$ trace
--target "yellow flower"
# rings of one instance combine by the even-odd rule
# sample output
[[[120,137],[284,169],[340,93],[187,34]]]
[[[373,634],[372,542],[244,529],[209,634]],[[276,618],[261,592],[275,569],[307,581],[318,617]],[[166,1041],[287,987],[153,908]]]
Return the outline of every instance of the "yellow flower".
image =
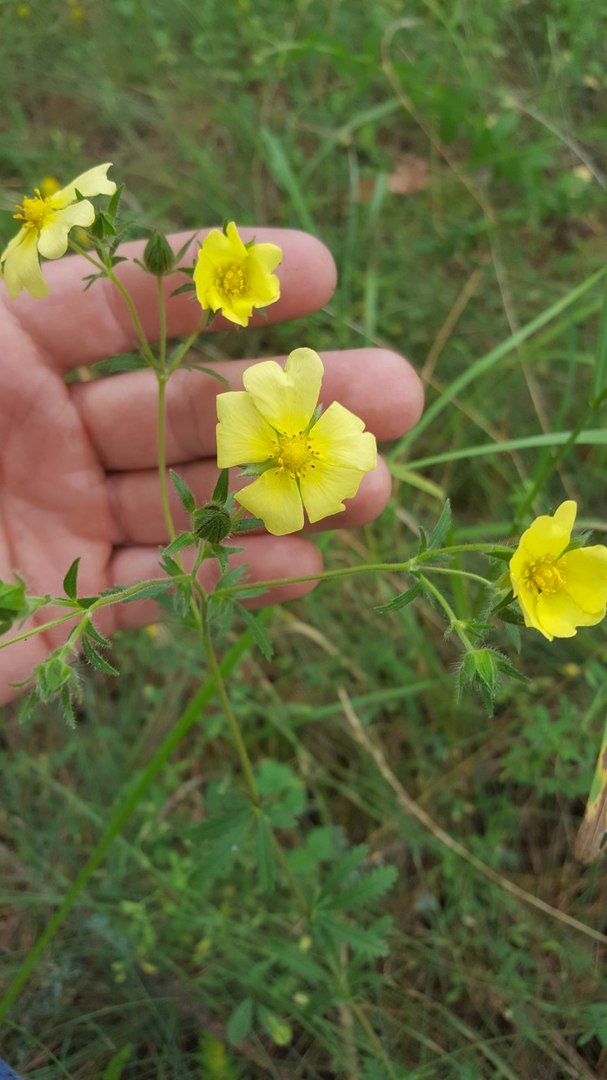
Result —
[[[246,247],[238,233],[235,223],[230,221],[224,232],[214,229],[206,236],[200,249],[193,276],[198,300],[203,310],[209,310],[214,313],[220,310],[227,320],[246,327],[254,308],[265,307],[277,301],[280,295],[280,282],[272,272],[282,260],[282,250],[274,244],[250,242]]]
[[[4,280],[10,297],[14,299],[24,288],[37,298],[44,297],[49,291],[40,268],[39,255],[49,259],[58,259],[67,251],[69,231],[75,226],[90,227],[95,217],[95,209],[87,197],[99,195],[112,195],[116,189],[115,183],[107,178],[109,163],[95,167],[80,175],[66,187],[44,195],[37,188],[33,197],[24,196],[23,201],[14,217],[23,222],[21,229],[8,245],[0,256],[0,275]],[[86,198],[78,202],[76,191]]]
[[[376,438],[364,429],[364,422],[336,401],[319,417],[317,405],[324,368],[320,358],[312,349],[300,348],[289,354],[284,370],[276,361],[267,361],[248,367],[243,376],[245,390],[218,394],[217,458],[220,469],[245,464],[263,466],[257,479],[234,496],[242,506],[261,519],[271,534],[283,535],[300,530],[304,524],[304,506],[311,523],[345,510],[342,500],[356,495],[364,474],[377,466]]]
[[[566,501],[559,506],[553,516],[542,515],[524,532],[509,565],[512,588],[521,608],[526,626],[535,628],[548,639],[575,636],[577,626],[595,625],[604,618],[607,608],[607,547],[601,545],[585,548],[577,548],[567,551],[578,507],[574,501]]]

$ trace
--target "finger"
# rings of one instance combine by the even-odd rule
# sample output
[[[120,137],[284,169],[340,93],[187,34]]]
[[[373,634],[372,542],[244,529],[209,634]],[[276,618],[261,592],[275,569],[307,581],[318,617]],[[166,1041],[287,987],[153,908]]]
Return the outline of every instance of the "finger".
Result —
[[[114,544],[168,544],[169,538],[160,500],[158,474],[152,470],[137,472],[111,474],[108,478],[111,505],[116,526]],[[364,476],[357,497],[346,502],[344,512],[327,518],[307,529],[315,532],[329,529],[350,527],[368,523],[381,513],[389,500],[391,491],[391,479],[385,462],[380,458],[377,468]],[[179,475],[189,486],[199,506],[210,499],[218,475],[216,467],[211,462],[198,462],[180,466]],[[189,517],[169,481],[169,498],[173,519],[178,532],[189,528]],[[231,470],[230,491],[236,491],[251,481],[245,477],[239,476],[237,470]]]
[[[317,575],[322,569],[322,556],[315,546],[301,537],[289,537],[249,536],[238,539],[243,551],[231,557],[230,566],[247,565],[248,571],[244,580],[252,582],[298,576]],[[159,576],[157,548],[141,546],[119,549],[110,568],[115,583],[124,584]],[[116,606],[113,610],[114,629],[133,628],[143,626],[158,619],[159,609],[155,601],[148,600]],[[314,587],[315,581],[274,587],[246,602],[247,607],[256,608],[301,597]],[[220,574],[217,560],[202,565],[199,578],[208,592],[212,589]],[[191,556],[184,552],[184,565],[191,564]]]
[[[423,392],[420,380],[407,360],[388,350],[368,348],[322,354],[326,367],[321,394],[323,405],[338,400],[362,419],[379,440],[391,440],[402,436],[417,422],[423,407]],[[154,374],[148,371],[139,371],[74,386],[73,395],[100,459],[108,471],[145,469],[153,466],[157,458],[157,386]],[[167,388],[167,462],[173,465],[215,455],[216,395],[225,389],[216,379],[197,371],[179,371],[171,379]],[[252,362],[244,360],[208,365],[230,380],[233,389],[242,389],[242,374]]]
[[[24,292],[11,304],[11,308],[34,340],[41,343],[45,354],[61,372],[137,347],[137,339],[126,303],[112,283],[106,279],[97,280],[85,293],[83,279],[96,270],[81,256],[75,255],[44,264],[44,274],[50,289],[49,296],[36,300]],[[315,311],[326,303],[334,291],[336,280],[335,264],[329,250],[316,238],[297,230],[260,228],[242,228],[242,238],[278,244],[283,250],[283,260],[276,272],[281,282],[281,298],[267,309],[267,315],[256,314],[250,324],[286,321]],[[121,246],[118,252],[129,260],[116,266],[116,272],[131,294],[148,341],[156,340],[159,333],[159,322],[156,278],[133,263],[132,258],[142,258],[145,241],[134,241]],[[167,332],[170,338],[192,333],[204,313],[190,292],[172,298],[171,293],[187,281],[182,273],[165,278],[164,288],[167,305]],[[198,233],[179,233],[169,237],[176,251],[192,234],[197,237],[182,259],[183,265],[191,265],[199,244],[209,230]],[[212,328],[221,329],[230,325],[219,317]]]

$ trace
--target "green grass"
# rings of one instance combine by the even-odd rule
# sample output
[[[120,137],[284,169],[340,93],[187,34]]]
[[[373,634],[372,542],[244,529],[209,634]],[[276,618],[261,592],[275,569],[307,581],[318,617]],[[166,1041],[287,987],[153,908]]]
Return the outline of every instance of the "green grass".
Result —
[[[536,4],[478,0],[348,3],[161,0],[83,0],[81,20],[59,0],[31,0],[28,9],[0,0],[0,92],[5,120],[0,138],[0,195],[7,210],[46,174],[65,179],[99,160],[111,160],[127,182],[128,211],[168,228],[235,220],[301,226],[321,235],[335,253],[341,283],[329,308],[304,322],[215,338],[219,355],[273,355],[301,343],[302,332],[319,349],[378,343],[408,354],[427,378],[428,416],[413,435],[389,449],[395,475],[393,502],[380,520],[353,536],[339,533],[321,542],[329,566],[345,566],[361,558],[404,560],[414,549],[412,530],[434,524],[443,494],[451,496],[459,539],[508,538],[533,514],[574,493],[583,523],[604,533],[607,450],[599,415],[555,464],[547,432],[573,431],[605,369],[605,323],[599,328],[604,257],[607,87],[599,53],[607,16],[583,0]],[[491,721],[475,699],[454,700],[452,670],[458,654],[435,610],[422,603],[381,617],[371,609],[405,587],[402,582],[358,578],[272,614],[268,627],[276,651],[270,663],[249,652],[232,683],[232,697],[254,759],[282,761],[298,823],[285,835],[298,869],[313,880],[351,845],[368,844],[370,867],[396,865],[399,881],[370,912],[393,915],[389,955],[361,954],[344,942],[341,994],[318,939],[307,949],[291,900],[282,890],[269,901],[257,882],[255,848],[226,852],[216,866],[191,827],[233,792],[236,768],[217,705],[212,704],[148,791],[37,966],[4,1027],[1,1054],[30,1080],[179,1080],[384,1078],[424,1080],[560,1080],[598,1075],[607,1055],[607,1013],[600,943],[559,918],[561,914],[601,930],[607,895],[602,867],[582,868],[571,855],[604,722],[607,644],[603,627],[551,645],[525,634],[519,663],[532,682],[504,686]],[[0,938],[5,976],[12,977],[104,832],[111,815],[198,688],[201,676],[197,645],[185,631],[119,636],[115,652],[124,680],[88,676],[77,732],[70,734],[50,708],[23,729],[6,709],[0,825]],[[344,691],[366,732],[382,747],[398,784],[471,855],[505,879],[495,884],[411,815],[348,724]],[[428,185],[409,196],[389,191],[398,167],[419,158],[428,165]],[[250,998],[257,1005],[257,1024],[235,1048],[228,1045],[236,1027]],[[510,894],[507,881],[552,905],[552,916]],[[454,598],[460,613],[474,614],[474,591],[461,584]],[[492,640],[513,656],[516,639],[500,631]],[[366,1018],[390,1067],[370,1039]]]

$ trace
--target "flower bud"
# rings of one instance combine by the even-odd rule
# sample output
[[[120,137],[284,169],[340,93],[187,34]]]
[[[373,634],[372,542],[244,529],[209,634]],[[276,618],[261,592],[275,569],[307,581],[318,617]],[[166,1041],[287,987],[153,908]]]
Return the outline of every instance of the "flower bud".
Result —
[[[463,673],[466,680],[472,683],[478,680],[483,684],[492,695],[496,690],[498,679],[498,656],[489,648],[480,648],[466,653],[463,662]]]
[[[173,269],[175,262],[175,257],[172,249],[165,236],[156,230],[153,230],[144,250],[143,257],[143,262],[146,269],[152,274],[160,276],[170,273]]]
[[[229,535],[232,529],[231,516],[222,504],[210,502],[195,511],[192,517],[192,528],[195,535],[200,539],[207,540],[214,544],[219,543]]]

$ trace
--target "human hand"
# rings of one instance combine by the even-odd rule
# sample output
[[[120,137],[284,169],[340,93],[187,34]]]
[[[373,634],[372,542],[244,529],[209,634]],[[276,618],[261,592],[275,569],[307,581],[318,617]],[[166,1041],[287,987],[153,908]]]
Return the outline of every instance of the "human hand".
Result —
[[[80,555],[79,592],[84,595],[159,575],[158,546],[168,543],[156,467],[157,384],[153,371],[143,370],[68,386],[63,379],[70,370],[137,347],[134,333],[124,301],[110,282],[102,279],[85,293],[82,280],[90,268],[81,256],[71,256],[44,266],[51,292],[44,300],[34,300],[25,294],[10,302],[0,281],[0,579],[11,581],[14,570],[24,576],[30,595],[59,594],[64,573],[75,558]],[[420,381],[406,360],[389,351],[369,348],[321,354],[326,368],[320,399],[327,405],[335,399],[361,417],[380,441],[397,438],[410,429],[419,417],[424,401]],[[177,371],[167,387],[167,464],[179,471],[200,504],[210,497],[217,475],[215,460],[215,396],[225,388],[216,380],[200,372]],[[318,240],[297,231],[276,229],[242,230],[242,235],[282,246],[281,299],[267,310],[267,322],[280,322],[310,314],[328,302],[336,284],[332,255]],[[250,534],[237,537],[243,550],[233,561],[248,563],[251,580],[315,574],[323,567],[318,548],[301,535],[277,536]],[[9,684],[24,680],[68,634],[64,625],[0,651],[0,706],[19,693]],[[367,476],[345,512],[322,522],[323,529],[366,523],[382,511],[390,495],[390,477],[383,461]],[[117,268],[135,302],[148,340],[155,340],[159,333],[155,279],[130,261]],[[153,600],[106,608],[99,622],[104,633],[153,622],[158,610]],[[177,282],[165,278],[169,337],[191,333],[201,315],[189,294],[169,298]],[[312,588],[309,583],[273,588],[250,602],[253,607],[297,597]],[[208,364],[239,388],[248,360]],[[177,524],[185,528],[184,511],[172,492],[172,510]],[[138,242],[125,245],[122,254],[140,258],[144,246]],[[201,570],[202,584],[211,585],[212,566],[206,563]],[[177,248],[188,238],[179,233],[171,239]],[[302,345],[314,346],[302,330]],[[264,316],[256,315],[250,325],[259,325]],[[219,317],[212,327],[227,326]]]

